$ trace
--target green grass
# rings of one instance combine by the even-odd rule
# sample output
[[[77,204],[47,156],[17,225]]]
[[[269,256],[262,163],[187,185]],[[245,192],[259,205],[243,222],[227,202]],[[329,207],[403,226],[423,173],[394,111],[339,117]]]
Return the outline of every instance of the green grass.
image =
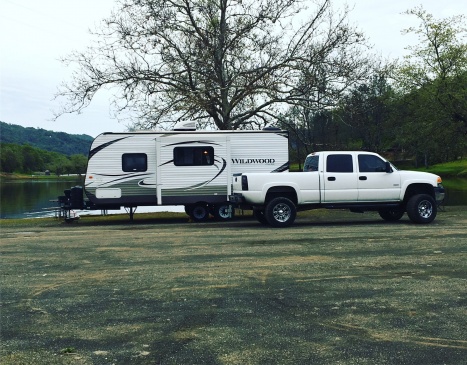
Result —
[[[10,173],[0,172],[0,179],[11,180],[34,180],[57,181],[75,181],[78,179],[82,179],[82,177],[74,175],[73,176],[61,175],[60,176],[54,175],[42,175],[34,174],[14,173]]]
[[[464,178],[467,178],[467,159],[459,160],[445,163],[437,164],[432,166],[427,169],[417,169],[420,170],[425,171],[437,174],[443,177],[444,176]]]

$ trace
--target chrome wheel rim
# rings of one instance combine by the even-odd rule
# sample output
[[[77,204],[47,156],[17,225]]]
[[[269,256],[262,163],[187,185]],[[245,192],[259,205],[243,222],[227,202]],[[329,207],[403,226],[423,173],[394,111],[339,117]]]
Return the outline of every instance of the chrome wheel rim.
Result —
[[[273,212],[273,216],[276,221],[281,222],[285,222],[289,220],[291,216],[291,211],[290,207],[286,204],[281,203],[283,204],[278,204],[274,207]]]
[[[432,215],[433,211],[433,207],[431,203],[427,200],[422,200],[424,201],[421,201],[418,207],[418,210],[420,217],[425,218],[425,219],[430,217]]]

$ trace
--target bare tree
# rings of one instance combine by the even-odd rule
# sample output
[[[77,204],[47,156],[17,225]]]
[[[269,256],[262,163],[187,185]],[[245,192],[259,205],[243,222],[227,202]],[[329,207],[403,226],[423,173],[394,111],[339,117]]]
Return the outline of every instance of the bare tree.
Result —
[[[299,105],[309,99],[302,87],[304,71],[316,68],[326,59],[334,61],[337,68],[343,62],[343,70],[352,65],[345,62],[343,50],[361,44],[364,36],[346,23],[348,11],[334,12],[330,0],[120,0],[119,9],[103,22],[100,30],[95,32],[97,43],[85,51],[72,54],[62,61],[79,65],[71,80],[63,84],[56,95],[64,101],[56,117],[64,113],[79,112],[88,106],[97,92],[102,89],[112,88],[114,92],[114,105],[117,113],[131,109],[135,114],[134,125],[139,128],[152,128],[163,123],[189,119],[213,125],[220,129],[236,129],[260,127],[281,117],[286,105]]]

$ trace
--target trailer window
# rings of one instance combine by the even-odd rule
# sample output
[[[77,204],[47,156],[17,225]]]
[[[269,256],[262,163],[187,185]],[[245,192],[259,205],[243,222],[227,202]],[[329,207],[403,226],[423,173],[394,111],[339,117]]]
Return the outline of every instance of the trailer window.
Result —
[[[337,154],[333,155],[329,155],[327,158],[327,172],[345,173],[349,173],[353,172],[353,170],[352,155],[344,154]]]
[[[128,153],[122,155],[122,170],[125,172],[142,172],[147,171],[147,155],[143,153]]]
[[[176,166],[197,166],[214,165],[214,148],[209,146],[204,147],[174,147],[174,157],[173,161]]]

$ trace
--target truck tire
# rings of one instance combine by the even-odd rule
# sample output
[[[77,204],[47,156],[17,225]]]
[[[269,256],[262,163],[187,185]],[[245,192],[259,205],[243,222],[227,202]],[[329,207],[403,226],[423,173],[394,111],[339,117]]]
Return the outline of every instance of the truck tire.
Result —
[[[293,202],[286,198],[278,197],[271,200],[266,206],[264,214],[267,221],[272,227],[287,227],[292,225],[296,217],[296,208]]]
[[[419,194],[411,197],[407,204],[406,210],[409,217],[412,222],[416,223],[425,224],[430,223],[434,220],[437,214],[437,208],[435,200],[430,195],[424,194]]]
[[[205,203],[197,203],[193,205],[192,204],[191,209],[190,214],[189,214],[192,220],[198,222],[202,222],[208,220],[209,216],[209,209],[207,204]]]
[[[268,224],[268,221],[266,219],[265,215],[264,210],[260,209],[253,209],[253,215],[261,224],[266,225]]]
[[[395,208],[393,209],[382,210],[378,211],[378,212],[381,218],[389,222],[394,222],[400,220],[404,214],[404,211],[401,209]]]
[[[226,203],[215,204],[212,209],[212,213],[217,220],[229,220],[233,218],[235,213],[235,210],[232,204],[228,202],[224,202]]]

